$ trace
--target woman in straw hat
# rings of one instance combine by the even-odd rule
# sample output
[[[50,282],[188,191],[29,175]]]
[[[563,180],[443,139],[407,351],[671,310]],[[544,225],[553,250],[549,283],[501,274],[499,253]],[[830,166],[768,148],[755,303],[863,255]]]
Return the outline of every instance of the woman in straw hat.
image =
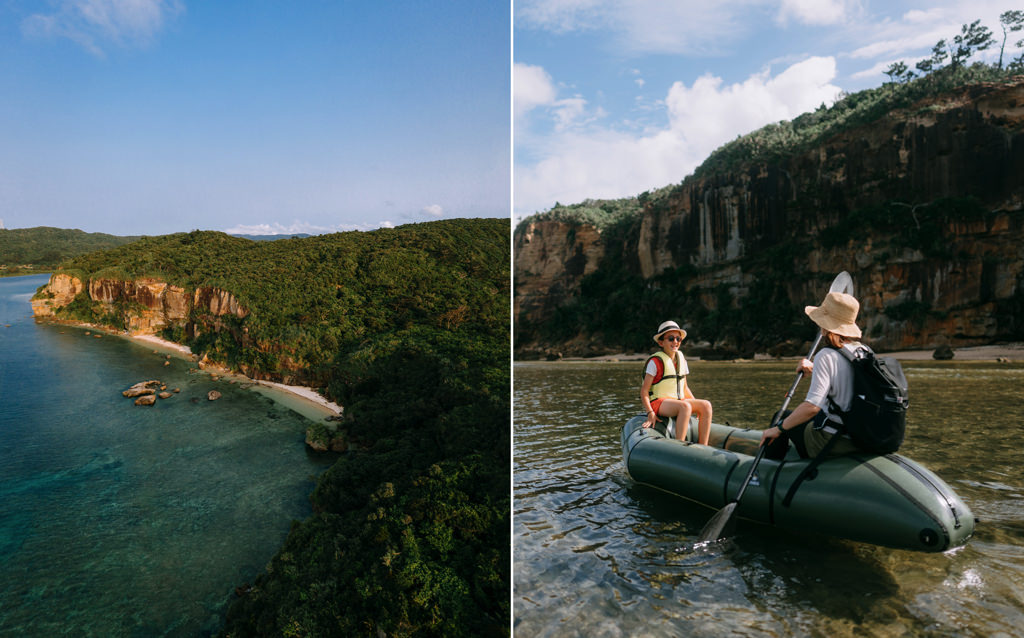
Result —
[[[643,428],[652,427],[657,420],[657,416],[676,417],[676,439],[684,440],[687,434],[691,415],[696,414],[698,418],[698,443],[708,445],[712,412],[710,401],[695,399],[686,381],[689,372],[685,358],[680,350],[681,344],[687,333],[675,321],[664,321],[653,338],[661,347],[661,351],[657,352],[647,360],[640,392],[642,408],[647,412]]]
[[[805,400],[786,416],[778,426],[769,428],[762,433],[762,443],[771,442],[764,455],[769,458],[780,459],[785,456],[789,441],[792,440],[801,457],[812,458],[817,456],[837,431],[833,424],[842,424],[842,417],[834,412],[848,410],[853,398],[853,371],[850,363],[838,350],[842,348],[854,349],[860,346],[861,330],[855,325],[860,303],[851,295],[830,291],[820,306],[806,306],[805,313],[820,327],[826,345],[815,356],[813,362],[803,359],[797,368],[805,374],[811,373],[810,387]],[[848,436],[844,435],[831,446],[828,456],[852,452],[858,449]]]

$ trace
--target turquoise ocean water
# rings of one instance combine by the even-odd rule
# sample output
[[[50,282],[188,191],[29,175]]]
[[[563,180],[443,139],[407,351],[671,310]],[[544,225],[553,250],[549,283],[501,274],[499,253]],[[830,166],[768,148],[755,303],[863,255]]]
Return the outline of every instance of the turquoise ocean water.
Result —
[[[280,546],[292,522],[310,514],[307,497],[317,476],[334,458],[307,453],[303,441],[308,419],[254,390],[191,371],[194,364],[120,337],[87,335],[86,329],[34,323],[29,298],[48,278],[44,276],[0,278],[0,636],[204,636],[216,631],[235,587],[253,580]],[[156,378],[181,391],[151,407],[138,407],[120,393],[133,383]],[[218,390],[223,398],[210,402],[207,391]]]

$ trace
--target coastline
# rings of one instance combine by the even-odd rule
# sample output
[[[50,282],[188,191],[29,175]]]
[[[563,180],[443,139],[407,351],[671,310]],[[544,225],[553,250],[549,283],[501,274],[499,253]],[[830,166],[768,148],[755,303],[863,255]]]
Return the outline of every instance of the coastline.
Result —
[[[228,369],[216,363],[204,363],[201,367],[221,376],[232,378],[251,384],[251,388],[286,406],[313,421],[321,421],[328,417],[336,417],[342,415],[343,407],[325,398],[312,388],[254,379]],[[152,346],[158,349],[191,361],[196,361],[196,356],[189,347],[148,334],[129,334],[125,332],[112,330],[108,327],[84,322],[73,322],[61,321],[60,323],[102,332]]]
[[[252,384],[253,389],[263,390],[261,393],[275,400],[280,400],[282,395],[294,399],[281,401],[313,421],[328,416],[339,416],[343,410],[342,406],[330,401],[318,393],[313,388],[255,379],[229,370],[218,364],[204,364],[204,368],[212,368],[219,375],[235,378]],[[186,346],[151,335],[139,334],[141,335],[123,335],[133,340],[143,342],[165,349],[189,359],[194,359],[196,355]],[[309,415],[312,408],[312,416]]]
[[[954,348],[954,358],[948,361],[995,362],[1024,362],[1024,343],[1008,343],[1004,344]],[[593,357],[566,357],[552,361],[515,359],[515,363],[538,362],[546,363],[569,362],[620,362],[643,361],[650,355],[645,353],[620,353]],[[934,349],[878,352],[878,355],[891,357],[903,361],[936,361],[932,356]],[[764,355],[749,359],[731,359],[721,360],[725,362],[778,361],[799,360],[802,356],[774,357]],[[701,361],[699,357],[686,356],[688,361]]]

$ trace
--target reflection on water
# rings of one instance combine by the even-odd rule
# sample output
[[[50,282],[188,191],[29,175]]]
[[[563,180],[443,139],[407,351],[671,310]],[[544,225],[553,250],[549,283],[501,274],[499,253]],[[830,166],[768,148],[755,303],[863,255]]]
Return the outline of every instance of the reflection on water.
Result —
[[[525,636],[788,636],[1021,635],[1024,617],[1024,483],[1020,469],[1019,441],[1024,425],[1024,365],[968,362],[906,362],[911,402],[904,453],[933,470],[964,498],[980,521],[968,546],[942,555],[920,554],[786,532],[742,522],[735,537],[696,550],[691,546],[714,511],[648,487],[633,484],[622,466],[619,431],[626,419],[639,412],[640,363],[559,363],[517,363],[514,372],[514,631]],[[782,402],[793,377],[794,362],[717,363],[692,361],[690,381],[696,395],[714,402],[716,422],[762,429]],[[799,401],[807,390],[804,383],[793,400]]]

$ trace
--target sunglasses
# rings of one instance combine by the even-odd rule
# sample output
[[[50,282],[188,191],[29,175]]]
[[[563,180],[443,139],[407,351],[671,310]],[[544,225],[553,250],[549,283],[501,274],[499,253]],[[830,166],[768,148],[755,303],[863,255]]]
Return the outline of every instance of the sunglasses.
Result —
[[[671,336],[662,337],[664,338],[662,339],[672,342],[680,342],[683,340],[682,337],[673,335]]]

